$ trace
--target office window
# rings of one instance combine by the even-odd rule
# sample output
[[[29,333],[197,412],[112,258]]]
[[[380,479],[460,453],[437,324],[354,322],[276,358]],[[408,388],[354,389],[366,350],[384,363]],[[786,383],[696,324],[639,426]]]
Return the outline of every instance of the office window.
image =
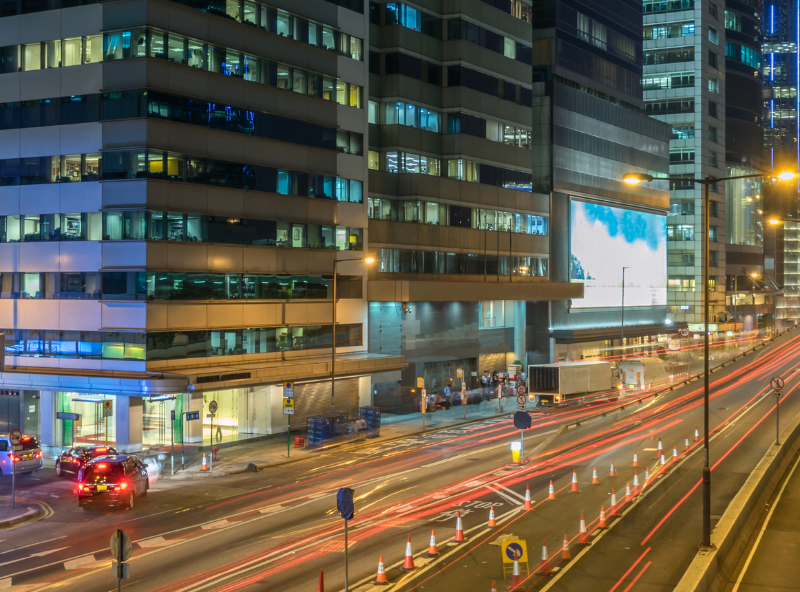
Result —
[[[38,43],[31,43],[23,45],[24,71],[32,71],[41,69],[41,63],[42,59],[41,52],[42,43],[36,42]]]
[[[374,151],[368,151],[368,168],[371,170],[379,170],[379,153]]]
[[[516,43],[514,40],[504,36],[504,56],[512,59],[516,59]]]
[[[718,152],[711,152],[709,153],[710,159],[709,157],[709,162],[712,167],[719,168],[718,156]]]
[[[718,232],[718,227],[716,226],[710,226],[709,229],[709,241],[712,242],[718,242],[719,233]]]
[[[720,217],[719,214],[719,202],[711,200],[710,199],[709,206],[709,213],[711,217]]]
[[[709,65],[713,68],[718,69],[718,55],[714,52],[710,50],[709,51]]]
[[[718,111],[717,107],[718,107],[717,103],[713,101],[709,101],[708,109],[709,115],[713,117],[718,118]]]
[[[719,44],[719,34],[718,30],[714,27],[713,26],[709,26],[708,34],[708,38],[711,42],[715,44]]]
[[[719,93],[719,82],[717,78],[712,76],[709,76],[708,83],[708,90],[713,93]]]
[[[718,129],[714,126],[709,126],[708,131],[708,140],[714,142],[718,143],[719,142],[718,137]]]
[[[680,140],[693,139],[695,136],[695,130],[694,125],[684,124],[673,124],[671,131],[671,138]]]
[[[718,18],[718,6],[715,2],[711,1],[709,1],[709,14],[714,18]]]

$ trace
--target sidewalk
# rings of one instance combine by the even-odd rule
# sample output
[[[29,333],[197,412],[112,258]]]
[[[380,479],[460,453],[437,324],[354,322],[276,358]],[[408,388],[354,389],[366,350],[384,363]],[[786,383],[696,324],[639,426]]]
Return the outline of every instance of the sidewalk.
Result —
[[[16,501],[14,510],[11,508],[10,497],[4,495],[0,500],[0,531],[25,522],[32,520],[38,516],[40,509],[38,506],[24,503],[19,500]]]
[[[259,470],[303,461],[325,452],[345,448],[349,450],[405,437],[420,435],[452,427],[492,418],[510,416],[516,409],[515,401],[507,397],[503,401],[503,414],[496,413],[497,401],[493,400],[467,406],[465,420],[463,406],[453,407],[449,410],[426,414],[424,430],[422,426],[422,414],[418,412],[404,415],[383,414],[380,437],[344,443],[340,446],[321,449],[294,449],[294,433],[291,438],[290,455],[287,459],[287,440],[285,434],[226,447],[220,450],[218,460],[213,463],[213,472],[200,472],[202,456],[198,454],[187,460],[185,470],[180,470],[180,449],[176,450],[175,463],[175,476],[170,475],[170,460],[168,452],[161,464],[161,479],[171,480],[186,479],[203,479],[244,473],[248,464],[253,463]]]

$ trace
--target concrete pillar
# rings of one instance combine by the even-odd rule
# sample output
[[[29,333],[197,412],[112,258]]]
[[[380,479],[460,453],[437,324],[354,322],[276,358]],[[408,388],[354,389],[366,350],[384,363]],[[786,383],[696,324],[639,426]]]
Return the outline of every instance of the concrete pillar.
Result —
[[[514,361],[519,360],[524,367],[526,363],[526,343],[525,339],[526,329],[526,305],[525,301],[509,301],[513,303],[514,313]]]
[[[203,402],[203,397],[202,393],[189,393],[190,400],[186,411],[196,411],[200,413],[200,419],[198,420],[185,422],[186,438],[186,443],[201,444],[203,435],[203,423],[205,420],[205,408]]]
[[[59,426],[61,422],[56,420],[56,402],[58,397],[58,393],[53,391],[40,391],[40,424],[39,429],[41,445],[47,447],[61,447],[60,431]]]
[[[276,434],[286,432],[288,428],[286,418],[283,414],[283,392],[281,384],[269,387],[267,403],[270,417],[270,429],[269,433]],[[297,424],[294,429],[297,429]]]
[[[141,397],[131,397],[119,395],[114,398],[114,418],[116,431],[115,442],[115,448],[121,452],[134,452],[142,450],[143,412],[143,405]]]
[[[373,395],[373,391],[371,381],[371,376],[363,376],[358,378],[358,407],[373,406],[374,402]],[[468,369],[464,370],[468,372]]]

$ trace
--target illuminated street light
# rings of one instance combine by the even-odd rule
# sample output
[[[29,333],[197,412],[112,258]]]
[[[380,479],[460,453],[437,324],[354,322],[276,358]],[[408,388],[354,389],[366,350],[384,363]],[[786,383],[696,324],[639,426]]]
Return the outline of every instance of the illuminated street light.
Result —
[[[771,218],[770,220],[769,218],[769,224],[772,225],[778,225],[782,222],[780,220],[775,218]]]
[[[642,182],[651,182],[655,178],[651,175],[643,173],[628,173],[623,176],[622,180],[626,183],[632,185],[637,185]]]
[[[796,178],[798,174],[792,171],[781,171],[776,177],[782,181],[790,181]]]

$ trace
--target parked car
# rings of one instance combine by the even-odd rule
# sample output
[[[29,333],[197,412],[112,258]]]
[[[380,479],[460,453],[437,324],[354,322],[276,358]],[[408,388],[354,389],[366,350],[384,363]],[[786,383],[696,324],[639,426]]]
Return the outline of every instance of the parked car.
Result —
[[[21,450],[12,451],[12,445],[8,434],[0,434],[0,474],[5,475],[10,475],[12,471],[12,458],[15,465],[14,472],[18,475],[29,475],[35,470],[41,470],[43,466],[42,452],[38,440],[33,436],[23,435],[20,442]]]
[[[70,449],[60,455],[57,459],[55,465],[56,474],[61,477],[72,474],[77,476],[80,470],[90,461],[95,458],[117,455],[118,453],[113,447],[103,446],[78,446]]]
[[[132,510],[137,497],[146,496],[149,488],[148,472],[143,462],[137,456],[121,455],[92,459],[79,473],[79,481],[78,494],[79,506],[86,510],[95,507],[124,507]]]

